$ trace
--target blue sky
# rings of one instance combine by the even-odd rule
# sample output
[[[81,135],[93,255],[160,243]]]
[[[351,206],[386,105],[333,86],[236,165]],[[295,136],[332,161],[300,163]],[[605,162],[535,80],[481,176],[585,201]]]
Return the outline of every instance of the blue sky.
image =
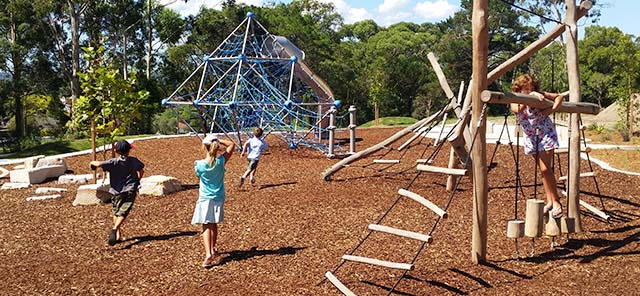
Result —
[[[418,23],[440,21],[452,15],[459,9],[460,0],[318,0],[322,2],[333,2],[337,10],[343,17],[346,23],[352,23],[366,19],[372,19],[380,25],[385,26],[402,21],[408,21]],[[605,6],[601,7],[602,16],[598,24],[604,26],[616,26],[625,33],[640,36],[640,25],[634,21],[640,8],[640,0],[599,0]],[[161,0],[160,3],[173,3],[168,6],[184,15],[196,14],[201,6],[219,8],[222,0],[190,0],[186,3],[181,0]],[[237,3],[260,6],[273,0],[237,0]],[[591,23],[583,21],[578,24],[582,27],[591,25]],[[290,2],[290,0],[277,0],[274,2]],[[578,34],[583,35],[583,29]]]

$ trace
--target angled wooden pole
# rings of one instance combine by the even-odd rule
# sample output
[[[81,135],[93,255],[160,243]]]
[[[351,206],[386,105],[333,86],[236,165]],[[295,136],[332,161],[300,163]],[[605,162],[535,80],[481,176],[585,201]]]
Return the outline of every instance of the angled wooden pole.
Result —
[[[495,104],[509,104],[513,103],[526,105],[537,108],[545,109],[553,106],[553,102],[547,99],[541,100],[534,96],[525,94],[506,92],[499,92],[486,90],[481,93],[481,98],[483,102]],[[562,103],[555,112],[558,113],[576,113],[597,115],[600,111],[600,107],[596,104],[590,103],[577,102],[563,102]]]
[[[559,24],[552,28],[549,32],[503,63],[490,72],[488,76],[488,84],[492,83],[503,75],[517,66],[521,64],[535,54],[541,49],[545,47],[565,32],[565,24]],[[586,15],[588,11],[592,6],[591,1],[585,1],[580,4],[580,6],[575,14],[576,16],[574,21]]]
[[[473,169],[473,212],[472,219],[473,223],[472,234],[472,261],[477,264],[486,261],[487,238],[487,206],[488,186],[486,162],[486,121],[482,114],[484,102],[480,99],[481,92],[487,88],[488,56],[488,0],[473,0],[472,28],[472,40],[473,56],[472,73],[473,81],[471,86],[472,90],[473,110],[472,118],[473,132],[473,148],[471,152]]]
[[[580,213],[579,194],[580,190],[579,186],[580,182],[580,114],[575,114],[571,116],[570,125],[571,129],[569,151],[568,196],[568,217],[574,219],[576,232],[582,232]],[[575,0],[565,0],[566,8],[567,6],[565,23],[568,27],[566,33],[567,68],[570,94],[569,98],[571,102],[577,103],[581,101],[580,81],[577,43],[578,41],[576,20],[578,19],[576,10]]]

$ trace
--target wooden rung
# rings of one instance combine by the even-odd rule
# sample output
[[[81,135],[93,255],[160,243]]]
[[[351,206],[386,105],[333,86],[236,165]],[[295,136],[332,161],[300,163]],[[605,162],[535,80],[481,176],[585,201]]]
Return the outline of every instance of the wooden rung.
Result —
[[[423,171],[436,173],[440,173],[450,175],[464,176],[468,175],[468,171],[467,169],[463,169],[447,168],[434,166],[419,164],[418,163],[417,168],[418,170]]]
[[[342,255],[342,259],[349,261],[351,261],[363,263],[380,266],[390,268],[406,270],[413,270],[414,266],[412,264],[400,263],[393,262],[380,260],[371,258],[357,256],[349,255]]]
[[[325,272],[325,276],[337,289],[345,295],[348,296],[355,296],[356,294],[354,293],[343,284],[330,272]]]
[[[417,158],[416,163],[423,164],[430,164],[434,161],[433,160],[425,159],[418,159]]]
[[[433,242],[431,236],[416,232],[408,231],[381,225],[375,224],[369,224],[368,228],[371,230],[383,232],[396,235],[414,239],[429,243]]]
[[[610,216],[593,206],[582,200],[581,201],[580,199],[579,204],[603,219],[608,220],[610,219]],[[565,196],[567,196],[567,192],[563,190],[563,191],[560,192]]]
[[[443,218],[448,218],[448,214],[443,210],[439,207],[423,197],[417,194],[404,189],[399,189],[398,194],[410,198],[435,212],[438,215]]]
[[[407,141],[399,147],[398,148],[399,152],[400,151],[405,148],[417,138],[423,134],[422,130],[421,132],[416,133]]]
[[[374,163],[383,164],[396,164],[400,163],[400,160],[382,159],[377,159],[373,160]]]
[[[579,204],[603,219],[608,220],[610,219],[610,216],[593,206],[582,200],[581,201],[580,199]]]
[[[587,172],[583,173],[580,173],[579,177],[581,178],[588,177],[593,177],[595,176],[595,172]],[[561,176],[559,179],[559,181],[565,181],[569,178],[566,176]]]
[[[555,149],[554,152],[556,154],[564,154],[568,153],[569,149],[567,148],[557,148],[559,149]],[[582,147],[581,150],[582,153],[590,153],[592,149],[589,147]]]

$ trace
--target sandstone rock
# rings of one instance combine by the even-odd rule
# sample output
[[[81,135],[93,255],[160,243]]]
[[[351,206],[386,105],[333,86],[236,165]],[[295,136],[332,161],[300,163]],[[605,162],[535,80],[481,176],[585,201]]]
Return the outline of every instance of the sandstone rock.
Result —
[[[4,190],[15,189],[25,189],[30,187],[32,185],[29,183],[18,183],[6,182],[8,183],[4,183],[0,189]]]
[[[27,168],[18,170],[14,170],[10,171],[10,178],[11,182],[16,183],[24,183],[37,184],[41,183],[50,178],[55,178],[63,174],[66,170],[66,165],[54,165],[50,166],[35,168]]]
[[[65,171],[66,171],[67,167],[67,164],[64,158],[58,157],[46,157],[38,160],[36,167],[36,168],[54,166],[63,166]]]
[[[70,175],[61,175],[58,179],[58,184],[85,184],[92,183],[93,178],[93,174],[73,175],[68,174]]]
[[[111,195],[108,191],[110,187],[108,182],[103,183],[98,181],[98,184],[91,184],[83,185],[79,186],[77,192],[76,197],[72,204],[73,206],[82,205],[95,205],[102,204],[110,202]]]
[[[37,188],[35,191],[36,194],[41,194],[58,193],[65,192],[68,190],[64,188],[42,187],[41,188]]]
[[[26,198],[26,201],[45,200],[50,199],[55,199],[62,198],[62,195],[60,194],[56,194],[52,195],[47,195],[37,196],[33,196]]]
[[[181,182],[177,178],[173,177],[158,175],[142,178],[140,184],[141,186],[139,192],[140,195],[148,195],[161,196],[166,195],[170,193],[178,191],[182,189]]]

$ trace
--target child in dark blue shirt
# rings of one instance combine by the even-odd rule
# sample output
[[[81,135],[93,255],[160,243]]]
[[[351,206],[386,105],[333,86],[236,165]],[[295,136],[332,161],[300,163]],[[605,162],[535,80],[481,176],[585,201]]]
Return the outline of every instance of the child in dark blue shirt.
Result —
[[[91,161],[91,168],[95,170],[99,166],[105,171],[109,172],[110,187],[109,191],[113,196],[111,200],[114,226],[109,233],[108,245],[112,246],[123,239],[120,229],[122,224],[132,208],[136,197],[140,180],[144,174],[144,165],[141,161],[134,157],[128,155],[133,146],[125,140],[120,140],[114,144],[114,150],[120,156],[104,161]]]

